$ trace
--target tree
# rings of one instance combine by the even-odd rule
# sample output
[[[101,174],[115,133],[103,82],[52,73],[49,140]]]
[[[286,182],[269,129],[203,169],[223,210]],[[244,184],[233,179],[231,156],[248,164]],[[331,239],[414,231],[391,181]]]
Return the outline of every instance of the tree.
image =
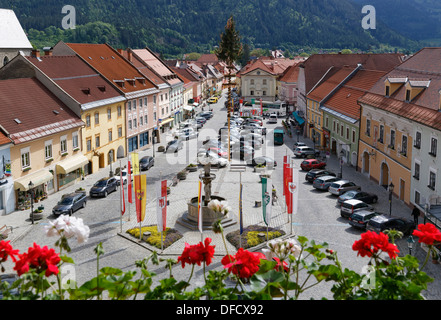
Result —
[[[231,161],[230,150],[230,121],[232,105],[231,102],[231,71],[234,67],[234,62],[238,61],[242,54],[242,45],[240,41],[239,33],[235,29],[235,24],[234,20],[232,16],[230,16],[225,27],[225,31],[221,34],[220,39],[219,47],[214,51],[218,59],[226,63],[228,70],[228,100],[227,105],[228,111],[227,115],[228,119],[228,160]]]

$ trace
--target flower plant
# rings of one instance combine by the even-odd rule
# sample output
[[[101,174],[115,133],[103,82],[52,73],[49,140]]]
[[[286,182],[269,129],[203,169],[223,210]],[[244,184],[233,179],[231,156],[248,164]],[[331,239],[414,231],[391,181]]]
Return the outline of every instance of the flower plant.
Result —
[[[261,252],[253,252],[239,248],[235,254],[228,253],[220,259],[223,269],[206,271],[206,267],[213,263],[215,250],[212,239],[207,238],[195,245],[186,244],[182,254],[176,259],[161,259],[155,251],[143,260],[135,261],[136,270],[125,271],[110,267],[100,267],[99,258],[104,252],[101,242],[95,249],[97,257],[97,275],[82,285],[68,281],[67,286],[61,285],[60,269],[64,263],[75,263],[62,252],[70,252],[69,240],[75,237],[79,243],[87,242],[89,231],[81,219],[63,216],[46,226],[46,235],[59,237],[54,245],[60,249],[57,253],[54,248],[42,247],[35,243],[26,252],[22,253],[12,247],[9,241],[0,241],[0,260],[1,272],[6,271],[2,264],[9,259],[14,263],[13,270],[17,272],[18,279],[10,287],[5,281],[0,287],[4,299],[31,299],[38,300],[61,299],[79,300],[100,299],[136,299],[163,300],[180,299],[185,300],[214,299],[221,300],[252,299],[256,300],[283,299],[297,299],[309,289],[323,282],[332,283],[331,292],[334,300],[355,300],[422,299],[422,292],[432,280],[423,270],[427,261],[420,267],[419,261],[411,255],[400,256],[395,240],[400,234],[392,232],[377,233],[369,232],[363,233],[360,239],[354,242],[352,247],[358,256],[369,258],[369,274],[361,274],[343,267],[336,252],[329,248],[326,243],[317,243],[302,236],[271,240]],[[441,232],[432,224],[420,224],[412,234],[429,247],[428,256],[432,255],[435,246],[441,243]],[[154,286],[155,273],[148,269],[148,264],[158,265],[164,263],[170,273],[168,278],[161,279],[158,284]],[[203,267],[205,284],[190,290],[190,281],[196,267]],[[183,268],[192,266],[188,281],[176,279],[173,275],[174,266]],[[220,233],[227,250],[221,222],[217,221],[213,227],[214,233]]]

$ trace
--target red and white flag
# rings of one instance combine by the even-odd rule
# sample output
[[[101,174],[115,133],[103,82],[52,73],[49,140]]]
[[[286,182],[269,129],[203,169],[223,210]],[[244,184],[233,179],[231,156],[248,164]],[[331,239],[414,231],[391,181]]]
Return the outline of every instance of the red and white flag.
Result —
[[[129,203],[133,203],[132,196],[132,188],[131,167],[131,163],[132,162],[128,161],[128,165],[127,167],[128,173],[127,171],[128,177],[128,201]]]
[[[291,167],[289,163],[284,163],[285,176],[284,181],[284,191],[286,204],[287,208],[287,213],[292,215],[293,211],[293,199],[292,195],[294,191],[293,188],[294,187],[293,182],[293,167]]]
[[[121,193],[120,197],[121,205],[121,214],[122,216],[125,212],[125,205],[124,190],[124,186],[122,176],[122,170],[120,170],[120,189]]]
[[[166,230],[166,225],[167,203],[167,180],[164,180],[156,182],[157,205],[157,228],[158,232],[162,232]]]
[[[199,181],[198,199],[198,228],[201,233],[203,232],[203,227],[202,210],[202,183],[203,182]]]

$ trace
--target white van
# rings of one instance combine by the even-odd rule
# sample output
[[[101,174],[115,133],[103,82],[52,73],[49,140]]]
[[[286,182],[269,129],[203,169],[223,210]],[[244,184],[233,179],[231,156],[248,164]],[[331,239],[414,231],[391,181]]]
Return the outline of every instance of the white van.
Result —
[[[273,115],[272,113],[269,117],[269,119],[268,123],[277,123],[278,117],[277,119],[277,115],[273,113]]]

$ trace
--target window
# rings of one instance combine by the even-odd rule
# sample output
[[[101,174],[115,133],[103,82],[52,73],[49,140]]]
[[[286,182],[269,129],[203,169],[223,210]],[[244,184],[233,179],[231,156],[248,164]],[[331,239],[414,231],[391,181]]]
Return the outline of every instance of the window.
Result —
[[[436,156],[437,152],[437,139],[435,138],[431,138],[431,146],[429,154],[433,156]]]
[[[253,96],[254,95],[254,91],[252,90],[250,90],[250,95]]]
[[[352,143],[355,143],[356,139],[356,132],[354,129],[352,132]]]
[[[344,137],[344,126],[342,123],[341,128],[341,132],[340,130],[341,136],[342,137]]]
[[[371,134],[371,123],[370,119],[366,119],[366,134],[369,138]]]
[[[350,131],[348,127],[346,129],[346,139],[349,140],[349,133]]]
[[[95,118],[94,122],[95,120],[95,125],[99,125],[99,113],[98,112],[94,114],[94,120]]]
[[[395,147],[395,132],[396,131],[392,130],[391,129],[390,138],[389,148],[394,149]]]
[[[109,130],[108,133],[108,141],[111,142],[112,142],[113,138],[112,134],[112,130]]]
[[[148,102],[148,98],[146,96],[144,99],[144,106],[147,106]]]
[[[410,102],[411,92],[410,90],[406,90],[406,101],[409,102]]]
[[[7,57],[5,57],[3,61],[3,66],[5,66],[8,62],[9,64],[9,58]]]
[[[402,142],[401,153],[403,156],[407,156],[407,147],[408,141],[407,136],[403,135],[402,138]]]
[[[133,119],[133,128],[137,128],[137,120],[135,119]]]
[[[263,94],[261,95],[266,96],[266,91],[263,91]]]
[[[131,111],[131,101],[128,101],[128,111]]]
[[[131,131],[132,127],[132,120],[128,120],[128,127]]]
[[[72,132],[72,144],[73,150],[78,149],[79,147],[78,132],[74,132],[73,134]]]
[[[53,158],[52,147],[52,140],[50,140],[45,142],[45,160],[48,160]]]
[[[86,139],[86,148],[87,152],[90,152],[92,149],[92,144],[91,139],[90,137]]]
[[[136,110],[136,104],[137,104],[136,100],[133,100],[132,106],[134,111]]]
[[[29,168],[30,168],[30,148],[28,147],[26,148],[21,149],[21,162],[22,170]]]
[[[91,125],[91,118],[89,113],[87,116],[86,114],[86,127],[90,127]]]
[[[414,147],[418,149],[422,148],[421,147],[421,132],[416,132],[415,138],[415,142]]]
[[[420,192],[419,192],[415,190],[415,198],[414,200],[415,204],[419,204],[421,200],[420,199]]]
[[[385,95],[388,96],[390,95],[390,86],[386,86]]]
[[[147,126],[148,122],[148,117],[146,114],[144,117],[144,122]]]
[[[154,95],[153,98],[153,104],[156,104],[156,95]]]
[[[154,113],[154,121],[158,120],[157,119],[157,116],[155,111]]]
[[[384,144],[384,125],[380,125],[379,133],[379,137],[378,141],[383,144]]]
[[[413,177],[417,180],[421,179],[420,178],[420,163],[416,162],[415,161],[414,169],[414,173]]]
[[[95,137],[95,146],[96,148],[100,147],[100,136],[98,135],[96,136]]]
[[[329,126],[329,120],[327,116],[325,119],[325,125],[327,129]]]
[[[122,136],[122,128],[120,125],[117,130],[118,130],[118,138],[121,138]]]
[[[144,117],[140,116],[139,121],[139,125],[142,126],[143,124],[143,118]]]
[[[122,110],[121,106],[118,106],[117,109],[117,114],[118,118],[122,116]]]
[[[265,85],[267,84],[267,80],[265,79],[262,80],[264,86]]]
[[[429,176],[429,183],[428,187],[433,190],[435,190],[436,176],[436,172],[431,170]]]
[[[139,100],[139,106],[142,107],[143,103],[143,101],[141,97]]]
[[[254,85],[254,79],[251,79],[250,81],[250,85]]]
[[[61,154],[67,153],[68,149],[67,151],[67,136],[62,136],[60,139],[60,150]]]
[[[108,108],[107,111],[107,116],[108,120],[111,120],[111,108]]]

